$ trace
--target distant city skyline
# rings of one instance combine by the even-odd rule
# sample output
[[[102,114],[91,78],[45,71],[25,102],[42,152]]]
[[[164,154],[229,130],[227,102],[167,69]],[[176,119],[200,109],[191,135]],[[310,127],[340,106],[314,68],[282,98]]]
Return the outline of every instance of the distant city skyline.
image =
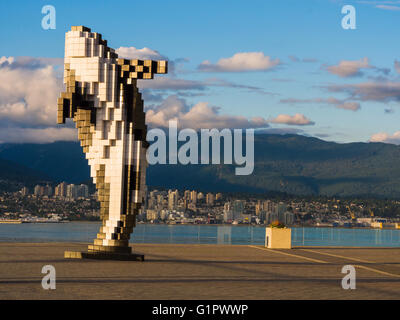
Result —
[[[60,197],[73,199],[84,198],[89,198],[89,189],[88,185],[84,184],[77,185],[75,184],[69,184],[65,182],[62,182],[58,184],[53,188],[50,184],[42,185],[36,185],[33,189],[33,194],[36,196]],[[26,195],[30,194],[28,187],[23,187],[20,191],[22,195]]]
[[[235,225],[239,224],[260,225],[269,225],[278,221],[288,226],[300,226],[349,227],[353,226],[379,228],[400,228],[399,201],[383,199],[340,199],[329,197],[312,198],[295,196],[278,197],[263,195],[239,195],[217,192],[202,192],[198,190],[186,189],[154,189],[146,193],[146,200],[138,215],[138,223],[163,224],[202,224]],[[96,194],[89,195],[87,184],[75,185],[62,182],[57,185],[53,191],[52,185],[36,185],[32,193],[27,187],[23,187],[20,191],[12,193],[8,192],[0,194],[0,199],[3,203],[0,207],[0,223],[9,221],[20,220],[24,222],[45,222],[50,221],[99,220],[99,207],[96,199]]]
[[[253,128],[272,133],[296,133],[338,142],[375,141],[400,144],[400,129],[397,119],[400,96],[400,45],[396,39],[396,26],[400,25],[400,1],[356,1],[313,0],[305,1],[289,1],[217,2],[152,1],[144,3],[125,1],[116,4],[104,1],[94,3],[73,1],[69,3],[54,0],[50,3],[26,1],[0,4],[2,49],[0,55],[0,142],[49,142],[61,140],[78,140],[72,124],[62,128],[55,125],[57,96],[62,86],[62,67],[64,52],[64,33],[73,25],[85,25],[101,32],[122,57],[131,58],[166,59],[170,61],[170,74],[140,85],[143,94],[149,127],[165,127],[168,120],[178,119],[182,126],[196,129],[206,126],[220,128]],[[357,26],[356,30],[345,30],[341,27],[342,7],[350,4],[356,8]],[[56,30],[43,30],[41,8],[48,3],[56,7]]]

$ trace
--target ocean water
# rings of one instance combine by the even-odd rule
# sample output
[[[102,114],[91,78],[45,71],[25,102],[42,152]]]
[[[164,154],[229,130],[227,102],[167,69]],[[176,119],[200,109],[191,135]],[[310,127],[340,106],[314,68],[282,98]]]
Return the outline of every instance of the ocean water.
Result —
[[[131,237],[131,243],[160,243],[191,244],[208,244],[263,245],[265,240],[265,227],[255,226],[203,225],[168,225],[138,224]],[[400,247],[400,230],[380,229],[320,228],[298,227],[292,229],[292,246],[350,246],[391,247]],[[71,222],[69,223],[48,223],[0,224],[0,241],[7,242],[91,242],[95,238],[100,226],[100,222]]]

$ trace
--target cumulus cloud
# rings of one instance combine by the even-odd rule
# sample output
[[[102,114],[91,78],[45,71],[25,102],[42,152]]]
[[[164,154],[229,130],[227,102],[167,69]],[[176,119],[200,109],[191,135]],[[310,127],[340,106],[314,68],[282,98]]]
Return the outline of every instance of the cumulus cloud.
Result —
[[[142,80],[138,80],[138,87],[142,89],[167,90],[175,91],[180,90],[204,90],[208,87],[214,86],[221,87],[228,87],[232,88],[247,89],[262,94],[273,94],[265,91],[261,88],[242,84],[238,84],[228,81],[216,78],[212,78],[202,81],[198,81],[182,79],[177,78],[175,72],[175,66],[187,62],[188,58],[179,58],[172,61],[165,56],[159,53],[158,51],[147,48],[138,49],[134,47],[121,47],[115,50],[121,58],[130,59],[137,59],[168,60],[169,65],[168,76],[157,76],[152,81]],[[235,58],[236,63],[239,63],[240,56]],[[264,59],[269,59],[269,57],[264,57]],[[256,62],[260,62],[259,58]],[[265,64],[265,62],[260,61]]]
[[[341,77],[349,77],[358,76],[362,75],[361,69],[373,68],[374,67],[369,64],[369,61],[367,57],[363,58],[364,59],[352,61],[348,60],[344,60],[340,61],[338,65],[327,66],[326,69],[331,73],[337,75]]]
[[[57,68],[62,66],[62,59],[21,57],[0,57],[0,128],[0,142],[49,142],[59,140],[77,140],[71,123],[63,127],[56,124],[56,104],[59,93],[63,88],[61,74]],[[165,126],[168,120],[178,118],[186,127],[201,128],[264,128],[269,126],[265,119],[256,117],[251,119],[241,116],[233,116],[220,113],[218,108],[209,106],[207,102],[200,102],[189,108],[184,101],[175,97],[167,99],[160,105],[149,109],[147,116],[150,125]],[[158,77],[151,81],[140,81],[139,87],[143,88],[146,97],[156,101],[163,101],[166,93],[170,91],[180,92],[184,96],[200,96],[208,87],[228,87],[262,92],[261,88],[239,84],[215,78],[199,81],[162,77]],[[124,55],[129,58],[133,57],[157,59],[165,58],[155,51],[147,49],[120,48]],[[158,91],[145,91],[150,88]]]
[[[53,58],[9,57],[0,57],[0,142],[7,142],[20,143],[29,142],[42,143],[60,140],[76,140],[77,136],[72,123],[68,123],[64,126],[57,126],[56,121],[56,104],[59,93],[63,88],[61,73],[62,67],[62,59]],[[208,87],[229,87],[255,91],[263,93],[261,88],[239,84],[215,78],[197,81],[163,77],[158,77],[153,80],[140,82],[140,87],[144,89],[153,88],[161,91],[145,91],[146,97],[161,102],[156,106],[150,106],[147,111],[147,120],[150,126],[166,127],[168,120],[178,119],[182,127],[201,128],[269,128],[268,121],[261,117],[248,118],[243,116],[236,116],[221,113],[219,108],[211,106],[206,102],[200,102],[192,106],[188,106],[185,100],[172,96],[164,100],[164,96],[170,90],[180,93],[184,96],[202,95]],[[142,58],[161,59],[155,51],[139,49]],[[129,48],[125,50],[126,57],[129,57],[128,53],[138,57],[134,50]]]
[[[380,142],[393,144],[400,145],[400,131],[396,131],[391,135],[387,133],[383,132],[377,133],[372,135],[369,141],[372,142]]]
[[[187,105],[185,100],[181,99],[174,95],[172,95],[165,99],[160,105],[154,106],[150,106],[146,111],[146,122],[152,127],[158,127],[167,128],[169,120],[174,120],[178,121],[178,126],[182,128],[203,129],[201,128],[207,129],[218,128],[216,129],[227,128],[233,129],[236,128],[265,128],[269,126],[268,121],[261,117],[256,117],[249,119],[243,116],[237,116],[221,114],[219,108],[211,106],[206,102],[200,102],[192,106]]]
[[[278,124],[295,125],[305,126],[306,125],[313,125],[316,123],[309,119],[304,116],[303,114],[298,113],[294,115],[293,116],[285,114],[281,114],[274,118],[270,120],[270,122]]]
[[[216,64],[212,64],[211,62],[207,60],[202,62],[198,67],[199,71],[212,72],[236,72],[259,71],[264,71],[272,69],[281,63],[279,59],[272,59],[268,56],[265,56],[263,52],[242,52],[234,54],[232,57],[226,58],[221,58]]]
[[[58,94],[62,88],[62,80],[57,77],[53,66],[49,65],[42,65],[40,61],[29,64],[24,61],[22,63],[18,60],[8,59],[8,63],[2,63],[0,69],[0,121],[31,127],[54,125],[56,117],[56,103]]]
[[[15,143],[32,142],[39,143],[52,142],[58,140],[76,140],[77,136],[73,129],[69,127],[57,127],[56,123],[57,99],[59,93],[62,89],[62,80],[55,67],[62,63],[62,59],[53,58],[11,57],[0,57],[0,142],[11,142]]]
[[[337,99],[332,97],[328,97],[330,98],[324,98],[302,99],[294,99],[296,98],[281,99],[280,102],[283,103],[295,104],[302,103],[300,104],[309,103],[314,103],[325,104],[334,105],[336,109],[337,108],[342,109],[354,111],[358,111],[361,108],[360,103]]]
[[[116,51],[116,52],[120,58],[129,59],[137,59],[144,60],[148,59],[157,60],[163,60],[167,59],[165,56],[161,55],[158,51],[145,47],[141,49],[138,49],[132,46],[133,47],[119,47]]]
[[[14,62],[14,57],[7,57],[3,56],[1,57],[0,58],[0,67],[9,66]]]
[[[4,56],[0,58],[0,68],[9,67],[7,68],[16,69],[22,68],[25,69],[30,69],[32,70],[37,69],[44,68],[48,66],[52,66],[57,69],[63,65],[63,58],[58,58],[38,57],[20,56],[16,58],[12,57],[6,57]]]

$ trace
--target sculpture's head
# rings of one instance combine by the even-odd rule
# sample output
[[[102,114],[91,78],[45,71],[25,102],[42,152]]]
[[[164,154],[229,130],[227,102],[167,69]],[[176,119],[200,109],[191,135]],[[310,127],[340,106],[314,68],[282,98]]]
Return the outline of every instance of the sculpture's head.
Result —
[[[66,91],[62,93],[58,101],[58,114],[57,123],[65,123],[65,118],[73,118],[77,108],[103,108],[107,103],[111,103],[117,106],[121,101],[121,86],[132,85],[136,86],[137,79],[152,79],[155,73],[167,73],[167,61],[138,60],[138,59],[133,60],[119,59],[115,50],[107,46],[107,41],[102,39],[101,34],[93,32],[88,28],[81,26],[76,26],[66,33],[65,44],[64,82],[66,86]]]

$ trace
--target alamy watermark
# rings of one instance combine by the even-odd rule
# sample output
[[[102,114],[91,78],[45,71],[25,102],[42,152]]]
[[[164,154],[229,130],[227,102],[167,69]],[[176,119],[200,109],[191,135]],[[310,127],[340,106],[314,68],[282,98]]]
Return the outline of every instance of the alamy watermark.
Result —
[[[43,289],[48,290],[50,289],[55,290],[56,288],[56,271],[54,266],[50,265],[44,265],[42,268],[41,272],[42,274],[46,274],[42,279],[42,283],[41,281],[42,287]]]
[[[341,24],[343,29],[347,30],[350,29],[356,29],[356,10],[354,6],[350,5],[346,5],[342,7],[342,9],[341,13],[346,15],[342,18]]]
[[[221,141],[223,137],[223,164],[235,164],[242,167],[235,168],[235,175],[251,175],[254,169],[254,129],[245,129],[244,140],[242,136],[243,129],[202,129],[198,131],[189,128],[183,129],[178,132],[177,121],[169,121],[168,136],[168,164],[175,164],[179,163],[184,165],[191,164],[221,164]],[[155,128],[148,131],[147,136],[147,140],[152,143],[147,151],[147,160],[149,164],[167,164],[167,136],[164,130]],[[180,146],[178,151],[178,142],[186,142]]]
[[[54,6],[50,5],[46,5],[42,7],[41,13],[45,15],[42,19],[41,24],[42,28],[45,30],[54,29],[52,30],[56,29],[56,10]]]
[[[343,289],[348,290],[348,289],[352,289],[352,290],[356,289],[356,271],[354,266],[350,265],[344,265],[341,271],[343,274],[347,274],[343,277],[341,284]]]

